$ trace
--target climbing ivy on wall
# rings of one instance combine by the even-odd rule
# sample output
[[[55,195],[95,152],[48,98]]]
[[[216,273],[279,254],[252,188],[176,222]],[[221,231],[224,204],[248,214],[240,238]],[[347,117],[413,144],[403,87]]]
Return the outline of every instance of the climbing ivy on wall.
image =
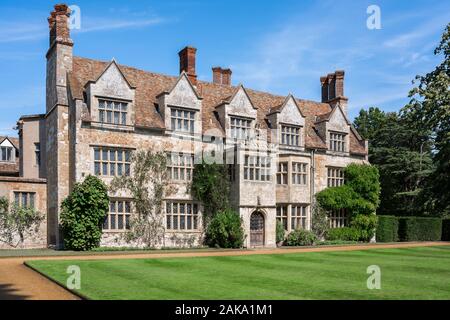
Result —
[[[203,161],[201,164],[196,164],[194,168],[193,178],[191,186],[191,191],[195,198],[201,201],[204,207],[203,218],[205,225],[218,213],[230,208],[229,200],[230,184],[226,165],[213,163],[209,164]]]
[[[353,217],[360,214],[365,215],[375,214],[377,208],[380,202],[380,188],[378,168],[370,165],[351,164],[344,169],[345,181],[345,185],[338,187],[332,187],[325,189],[317,194],[316,197],[318,204],[327,211],[346,209],[350,217]]]

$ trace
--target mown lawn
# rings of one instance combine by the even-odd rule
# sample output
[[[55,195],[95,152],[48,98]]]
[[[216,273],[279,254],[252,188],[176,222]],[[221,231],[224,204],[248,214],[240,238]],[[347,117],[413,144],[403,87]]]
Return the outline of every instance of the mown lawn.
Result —
[[[284,299],[450,299],[450,247],[436,247],[407,248],[397,249],[375,249],[362,251],[306,253],[221,257],[179,258],[89,261],[32,261],[28,264],[61,283],[66,283],[68,266],[77,265],[81,270],[81,294],[93,299]],[[381,269],[381,290],[368,290],[366,283],[369,276],[366,272],[369,265],[378,265]]]

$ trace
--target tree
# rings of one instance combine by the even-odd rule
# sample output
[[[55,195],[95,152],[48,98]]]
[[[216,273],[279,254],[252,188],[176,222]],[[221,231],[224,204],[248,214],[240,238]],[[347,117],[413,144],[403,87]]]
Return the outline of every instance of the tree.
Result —
[[[12,247],[16,248],[23,244],[27,237],[32,237],[37,234],[44,219],[43,215],[31,207],[22,207],[15,204],[10,206],[9,201],[3,197],[0,200],[0,241]]]
[[[109,211],[109,199],[107,186],[97,177],[90,175],[81,183],[77,183],[71,193],[62,203],[61,221],[64,238],[64,248],[69,250],[82,251],[90,250],[99,246],[102,234],[102,224]]]
[[[429,131],[429,137],[433,144],[433,160],[435,164],[435,169],[428,180],[422,195],[425,200],[425,207],[429,214],[435,214],[446,215],[450,214],[450,192],[445,192],[450,184],[450,74],[450,23],[448,23],[442,37],[441,42],[435,50],[434,54],[443,58],[442,62],[432,71],[424,76],[417,76],[415,83],[420,83],[408,93],[412,101],[402,109],[403,116],[420,127],[425,131]]]
[[[164,243],[164,235],[165,231],[164,224],[164,210],[163,201],[164,197],[175,191],[170,184],[167,166],[167,154],[164,152],[157,152],[150,149],[132,152],[131,161],[132,173],[128,176],[123,176],[114,178],[109,188],[113,192],[123,191],[130,194],[135,214],[130,219],[130,229],[125,235],[125,240],[130,243],[134,243],[150,248],[154,248],[159,246]]]
[[[361,110],[359,115],[355,120],[355,127],[362,132],[363,137],[369,140],[369,162],[378,168],[380,174],[381,192],[381,202],[377,214],[403,215],[417,215],[422,212],[419,194],[427,178],[432,170],[431,147],[427,132],[420,128],[414,123],[394,112],[386,113],[377,108],[370,108],[369,111]]]

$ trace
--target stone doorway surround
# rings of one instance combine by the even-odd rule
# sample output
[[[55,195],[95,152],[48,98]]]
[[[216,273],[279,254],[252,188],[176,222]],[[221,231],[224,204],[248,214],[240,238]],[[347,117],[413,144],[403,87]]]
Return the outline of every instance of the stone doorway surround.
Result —
[[[264,215],[261,211],[257,210],[252,213],[250,217],[250,245],[252,248],[257,247],[264,247],[265,243],[265,229],[266,231],[265,223],[266,225],[265,220],[266,220]]]

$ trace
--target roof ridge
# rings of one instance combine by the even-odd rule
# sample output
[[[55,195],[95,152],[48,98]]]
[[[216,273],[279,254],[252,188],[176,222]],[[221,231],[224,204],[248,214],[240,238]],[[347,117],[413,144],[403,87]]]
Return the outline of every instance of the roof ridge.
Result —
[[[299,102],[306,102],[318,104],[323,105],[330,105],[326,103],[313,100],[300,98],[295,96],[294,94],[290,93],[286,95],[277,94],[248,87],[242,84],[241,84],[234,86],[228,86],[232,88],[232,89],[237,88],[241,85],[247,90],[253,92],[256,94],[265,94],[270,95],[276,98],[285,98],[291,95]],[[179,79],[179,74],[178,76],[174,75],[170,75],[146,70],[131,66],[118,63],[116,59],[115,61],[118,66],[141,72],[147,73],[152,75],[161,76],[172,79]],[[77,56],[74,56],[74,58],[81,59],[94,62],[98,62],[103,63],[107,65],[111,63],[111,60],[107,61]],[[215,86],[224,86],[221,84],[217,84],[211,81],[207,81],[199,79],[197,82],[201,84],[205,84]]]

